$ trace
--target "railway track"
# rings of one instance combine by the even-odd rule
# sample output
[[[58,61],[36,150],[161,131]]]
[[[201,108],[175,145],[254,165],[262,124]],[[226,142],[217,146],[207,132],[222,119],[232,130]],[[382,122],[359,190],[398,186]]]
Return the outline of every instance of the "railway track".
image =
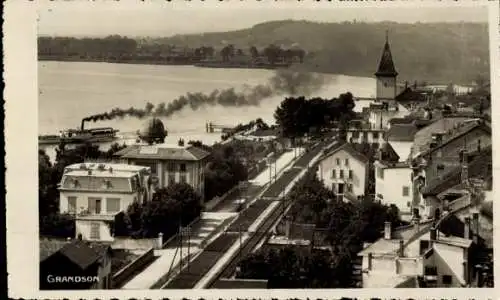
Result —
[[[264,222],[256,232],[250,232],[250,237],[244,242],[242,244],[241,250],[234,256],[229,261],[207,285],[207,288],[212,288],[215,283],[221,278],[228,278],[232,276],[236,268],[240,261],[253,251],[260,241],[266,238],[270,235],[270,231],[272,227],[279,219],[281,215],[284,210],[281,205],[288,206],[290,203],[279,204],[271,214]],[[283,203],[282,200],[278,202]]]

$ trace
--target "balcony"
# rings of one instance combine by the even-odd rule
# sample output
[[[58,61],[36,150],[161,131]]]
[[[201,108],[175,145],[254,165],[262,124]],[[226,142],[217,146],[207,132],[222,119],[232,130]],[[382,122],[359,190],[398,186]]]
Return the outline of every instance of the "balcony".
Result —
[[[104,212],[99,213],[91,212],[88,209],[86,210],[81,211],[75,215],[75,219],[78,220],[99,221],[112,221],[116,218],[114,217],[120,212],[106,213],[102,213]]]

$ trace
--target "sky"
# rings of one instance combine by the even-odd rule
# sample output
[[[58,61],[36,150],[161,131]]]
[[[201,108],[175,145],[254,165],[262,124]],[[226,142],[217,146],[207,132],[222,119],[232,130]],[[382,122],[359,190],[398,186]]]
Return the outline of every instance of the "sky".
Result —
[[[90,1],[52,2],[43,2],[39,7],[38,31],[40,35],[61,36],[104,36],[115,34],[132,37],[148,36],[153,37],[166,37],[178,34],[184,34],[235,30],[247,28],[266,21],[291,19],[324,22],[360,21],[369,22],[391,21],[404,23],[427,22],[488,22],[488,12],[485,6],[468,6],[460,5],[435,6],[417,7],[413,4],[400,7],[388,4],[383,6],[371,4],[351,6],[334,7],[336,2],[282,1],[278,2],[266,1],[232,1],[221,3],[215,1],[169,2],[157,0],[142,1],[118,1],[94,2]]]

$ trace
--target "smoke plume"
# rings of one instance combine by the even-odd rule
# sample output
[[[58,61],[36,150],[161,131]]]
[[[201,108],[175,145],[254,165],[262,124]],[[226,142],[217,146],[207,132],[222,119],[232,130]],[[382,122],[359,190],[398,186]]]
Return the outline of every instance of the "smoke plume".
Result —
[[[202,93],[188,93],[175,99],[167,104],[163,102],[156,106],[148,102],[144,108],[137,108],[131,107],[127,109],[115,108],[108,112],[89,116],[83,119],[82,122],[88,121],[111,120],[118,118],[133,117],[140,119],[153,116],[158,117],[169,117],[187,107],[193,110],[196,110],[201,107],[220,105],[226,107],[253,106],[258,106],[262,100],[274,96],[284,95],[291,96],[307,96],[321,89],[325,83],[325,78],[319,74],[308,73],[286,70],[278,70],[269,80],[266,84],[251,86],[245,85],[241,91],[237,91],[233,88],[221,90],[215,90],[208,94]]]

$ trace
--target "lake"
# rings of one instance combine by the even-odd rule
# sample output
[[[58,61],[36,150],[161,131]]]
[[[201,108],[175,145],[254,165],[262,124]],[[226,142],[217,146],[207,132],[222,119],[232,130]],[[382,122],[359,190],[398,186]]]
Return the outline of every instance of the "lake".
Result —
[[[39,134],[55,134],[63,129],[79,127],[82,118],[95,114],[103,113],[117,107],[125,109],[130,107],[143,108],[148,101],[156,105],[163,102],[167,104],[182,95],[195,92],[209,93],[216,89],[224,89],[229,88],[242,89],[244,85],[265,84],[275,71],[256,69],[214,69],[189,66],[178,66],[73,62],[39,61],[38,66],[39,98]],[[217,124],[236,125],[260,118],[269,123],[274,123],[273,113],[284,97],[280,96],[265,99],[257,106],[224,107],[220,106],[199,107],[196,111],[188,107],[167,118],[161,118],[170,133],[166,141],[174,143],[180,138],[187,140],[200,140],[209,144],[220,140],[220,133],[209,134],[205,132],[205,125],[208,120]],[[359,97],[372,97],[375,93],[375,79],[337,75],[325,75],[327,79],[323,88],[312,96],[317,96],[331,98],[348,91]],[[126,143],[134,143],[136,130],[144,127],[146,119],[127,117],[108,121],[88,122],[85,127],[96,127],[111,126],[119,130]],[[359,111],[367,104],[357,101],[355,110]],[[52,152],[52,147],[47,147],[47,152]],[[103,145],[104,149],[109,145]]]

